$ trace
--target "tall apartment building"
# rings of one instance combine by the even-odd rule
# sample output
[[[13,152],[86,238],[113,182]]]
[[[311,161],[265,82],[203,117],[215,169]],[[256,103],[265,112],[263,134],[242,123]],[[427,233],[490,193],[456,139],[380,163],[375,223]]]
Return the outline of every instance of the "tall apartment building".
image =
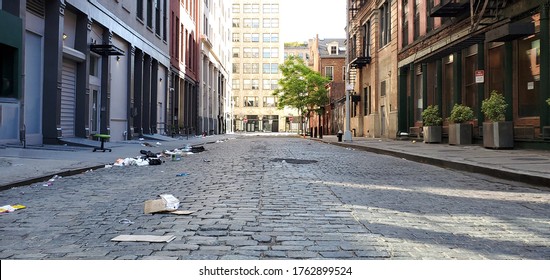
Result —
[[[397,69],[397,42],[398,38],[397,13],[398,1],[394,0],[375,1],[371,0],[348,0],[348,77],[347,82],[353,86],[351,93],[352,102],[350,108],[350,127],[356,136],[395,138],[398,128],[398,109],[401,104],[397,97],[398,74]]]
[[[200,50],[199,45],[200,40],[199,27],[200,0],[170,0],[170,53],[171,73],[170,88],[168,98],[167,119],[168,135],[181,134],[196,134],[198,125],[198,112],[197,108],[199,89],[199,54]]]
[[[278,88],[278,81],[280,77],[279,65],[283,62],[283,43],[280,32],[280,0],[233,0],[232,5],[232,72],[234,125],[235,131],[262,131],[271,132],[288,131],[292,128],[288,122],[298,115],[296,110],[292,109],[277,110],[277,97],[272,95],[274,89]]]
[[[200,46],[201,50],[200,59],[200,76],[201,84],[198,102],[198,132],[209,134],[221,134],[228,131],[227,126],[231,113],[228,104],[230,102],[231,84],[228,70],[227,68],[230,63],[230,28],[231,8],[227,1],[203,0],[201,9]]]
[[[13,0],[0,2],[0,21],[3,30],[0,35],[1,68],[8,70],[6,75],[2,74],[2,92],[0,96],[0,110],[2,124],[0,128],[0,142],[14,142],[25,141],[30,144],[59,143],[68,138],[89,138],[98,133],[111,135],[111,139],[116,141],[131,138],[133,134],[151,134],[164,132],[166,119],[166,99],[169,63],[168,48],[168,0],[113,1],[109,0],[84,1],[70,0],[49,1],[43,0]]]

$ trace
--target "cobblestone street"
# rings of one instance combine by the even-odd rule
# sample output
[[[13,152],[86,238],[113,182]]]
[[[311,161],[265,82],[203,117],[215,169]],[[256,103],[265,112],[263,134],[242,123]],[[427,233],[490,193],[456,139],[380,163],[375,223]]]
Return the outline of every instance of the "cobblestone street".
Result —
[[[56,180],[50,187],[38,184],[0,191],[0,201],[3,205],[20,203],[28,208],[0,216],[0,259],[218,259],[433,259],[550,259],[550,190],[458,172],[387,156],[364,152],[297,138],[243,137],[220,143],[204,145],[207,151],[183,157],[181,161],[167,162],[159,166],[106,168]],[[143,214],[144,202],[166,192],[180,199],[180,209],[195,211],[192,215],[182,216],[170,214]],[[168,243],[114,242],[109,240],[121,234],[175,235],[176,239]]]

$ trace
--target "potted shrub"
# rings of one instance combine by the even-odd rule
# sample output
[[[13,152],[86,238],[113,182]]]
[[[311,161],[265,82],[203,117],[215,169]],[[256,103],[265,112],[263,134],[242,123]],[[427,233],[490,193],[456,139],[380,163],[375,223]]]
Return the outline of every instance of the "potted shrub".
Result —
[[[473,120],[474,116],[473,111],[470,107],[462,104],[455,104],[451,112],[449,119],[450,122],[449,127],[449,144],[454,145],[461,145],[472,144],[472,125],[469,121]]]
[[[441,125],[442,119],[437,105],[431,105],[427,107],[427,108],[423,110],[422,114],[423,126],[423,138],[425,143],[440,143],[441,141],[442,129]]]
[[[502,148],[513,148],[514,141],[513,136],[513,122],[509,121],[505,121],[505,113],[508,105],[502,95],[494,90],[491,93],[489,98],[483,100],[481,109],[486,118],[483,124],[483,146],[487,148],[493,148],[497,149]]]

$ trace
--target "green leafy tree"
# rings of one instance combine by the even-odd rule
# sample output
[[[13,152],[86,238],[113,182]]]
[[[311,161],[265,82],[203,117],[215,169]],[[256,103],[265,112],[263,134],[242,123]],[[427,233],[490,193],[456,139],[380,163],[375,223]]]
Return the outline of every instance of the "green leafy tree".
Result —
[[[280,110],[286,107],[296,108],[299,112],[302,119],[313,110],[321,108],[328,103],[328,92],[326,85],[331,81],[327,78],[322,76],[305,65],[304,61],[300,57],[290,56],[280,67],[282,77],[278,83],[279,87],[272,94],[279,97],[277,105]]]

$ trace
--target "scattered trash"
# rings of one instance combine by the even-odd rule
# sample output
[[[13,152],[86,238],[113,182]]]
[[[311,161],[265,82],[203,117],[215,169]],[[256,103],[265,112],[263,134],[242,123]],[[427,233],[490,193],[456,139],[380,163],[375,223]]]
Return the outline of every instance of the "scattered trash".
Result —
[[[114,166],[112,165],[107,164],[106,166],[105,164],[105,168],[111,168]]]
[[[211,162],[211,160],[205,159],[204,158],[204,162]]]
[[[416,143],[416,140],[412,140],[412,143]]]
[[[146,142],[144,142],[140,145],[144,146],[149,147],[154,147],[154,146]]]
[[[18,204],[13,204],[15,205],[5,205],[0,207],[0,213],[10,213],[20,209],[25,209],[26,207],[26,206]]]
[[[144,209],[144,213],[147,214],[165,212],[169,212],[177,210],[179,207],[179,201],[177,198],[170,194],[164,194],[160,195],[161,199],[151,200],[149,200],[145,201]]]
[[[148,235],[120,235],[110,240],[112,241],[119,242],[142,242],[163,243],[167,243],[177,238],[173,235],[160,236]]]
[[[53,185],[53,183],[51,182],[47,182],[45,183],[41,186],[47,187]]]
[[[175,175],[177,176],[175,177],[182,177],[190,175],[187,173],[180,173]]]
[[[159,146],[163,145],[159,142],[156,142],[157,147],[158,146]]]
[[[143,138],[139,138],[139,141],[143,141],[145,139]]]
[[[195,213],[195,211],[183,210],[178,210],[170,212],[170,214],[181,215],[189,215],[193,213]]]
[[[121,219],[119,222],[119,223],[124,224],[133,224],[135,223],[128,219]]]

